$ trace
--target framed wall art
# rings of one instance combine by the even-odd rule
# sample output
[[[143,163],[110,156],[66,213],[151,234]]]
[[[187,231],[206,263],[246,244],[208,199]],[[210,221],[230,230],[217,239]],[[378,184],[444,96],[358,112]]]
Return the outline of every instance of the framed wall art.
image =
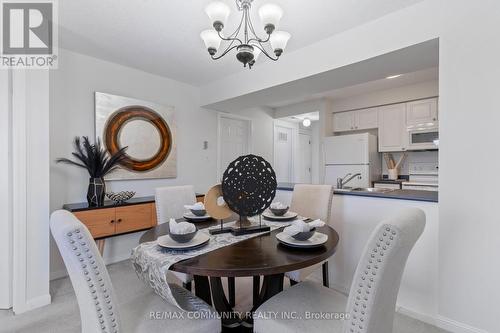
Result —
[[[173,107],[160,105],[155,103],[126,97],[97,92],[95,92],[95,123],[96,137],[101,138],[103,144],[110,153],[116,152],[121,148],[127,146],[126,157],[121,164],[121,168],[107,176],[105,180],[145,179],[160,178],[175,178],[177,174],[176,130]]]

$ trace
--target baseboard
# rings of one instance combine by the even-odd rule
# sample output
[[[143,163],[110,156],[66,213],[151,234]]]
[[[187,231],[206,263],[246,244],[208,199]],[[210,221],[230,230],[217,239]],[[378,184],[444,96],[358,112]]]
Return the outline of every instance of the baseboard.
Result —
[[[399,313],[418,320],[445,330],[454,333],[490,333],[486,331],[468,325],[439,315],[436,316],[420,313],[397,305],[396,310]]]
[[[40,296],[36,297],[29,300],[25,303],[21,305],[16,305],[13,309],[13,310],[16,315],[44,306],[49,305],[51,302],[51,298],[50,294]]]

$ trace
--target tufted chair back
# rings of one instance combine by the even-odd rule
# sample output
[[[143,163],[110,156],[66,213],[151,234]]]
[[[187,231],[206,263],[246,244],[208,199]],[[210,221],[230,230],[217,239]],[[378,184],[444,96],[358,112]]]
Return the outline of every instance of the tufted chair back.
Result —
[[[93,239],[85,225],[80,222],[72,213],[64,210],[59,210],[52,213],[50,220],[50,228],[68,272],[76,295],[80,311],[82,329],[82,333],[95,333],[99,332],[108,333],[120,332],[119,321],[115,304],[116,300],[109,275]]]
[[[396,301],[404,268],[410,252],[416,242],[424,230],[426,217],[422,210],[415,208],[409,208],[402,211],[397,215],[380,223],[375,229],[365,247],[357,267],[351,287],[346,312],[350,314],[350,319],[345,322],[343,332],[348,333],[392,333]]]
[[[290,210],[297,213],[302,216],[314,219],[320,219],[328,224],[331,210],[333,195],[333,187],[329,185],[296,184],[294,188],[291,201]]]
[[[171,217],[177,219],[182,217],[186,210],[183,205],[191,205],[196,203],[196,195],[193,186],[189,185],[183,186],[162,187],[156,189],[155,200],[158,224],[167,223]]]

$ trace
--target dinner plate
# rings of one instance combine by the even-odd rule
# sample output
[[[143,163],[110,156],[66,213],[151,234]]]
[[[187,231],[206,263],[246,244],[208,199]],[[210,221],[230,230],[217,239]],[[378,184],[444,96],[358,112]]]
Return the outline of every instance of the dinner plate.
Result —
[[[160,236],[157,240],[159,245],[162,247],[175,250],[187,250],[199,247],[209,242],[210,236],[202,232],[198,232],[192,240],[186,243],[179,243],[175,241],[168,235]]]
[[[207,213],[203,216],[198,216],[194,214],[191,212],[186,212],[183,216],[183,218],[189,221],[195,222],[206,221],[211,219],[211,215],[210,217]]]
[[[307,240],[303,241],[296,240],[285,232],[280,232],[275,236],[282,245],[298,248],[312,248],[319,247],[326,243],[328,239],[328,235],[319,232],[315,232],[313,236]]]
[[[281,216],[277,216],[275,215],[270,211],[267,210],[263,212],[262,215],[266,220],[277,221],[281,221],[285,222],[286,221],[290,221],[296,219],[298,215],[297,213],[289,211],[283,215]]]

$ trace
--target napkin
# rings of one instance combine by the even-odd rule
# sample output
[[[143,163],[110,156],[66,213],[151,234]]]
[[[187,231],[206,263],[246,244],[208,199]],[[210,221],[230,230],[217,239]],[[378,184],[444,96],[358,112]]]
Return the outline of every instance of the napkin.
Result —
[[[325,222],[322,221],[318,219],[311,222],[307,223],[302,220],[298,220],[294,222],[289,226],[285,228],[284,228],[283,232],[291,236],[293,236],[301,232],[305,232],[309,231],[313,228],[317,227],[321,227],[325,225]]]
[[[271,208],[276,209],[284,209],[288,207],[288,206],[285,205],[280,202],[273,202],[270,206]]]
[[[177,234],[185,234],[190,233],[196,231],[196,228],[194,224],[186,222],[177,222],[175,219],[171,218],[169,222],[169,225],[170,233]]]
[[[184,208],[188,210],[205,210],[205,207],[203,203],[199,202],[198,202],[193,205],[184,205]]]

